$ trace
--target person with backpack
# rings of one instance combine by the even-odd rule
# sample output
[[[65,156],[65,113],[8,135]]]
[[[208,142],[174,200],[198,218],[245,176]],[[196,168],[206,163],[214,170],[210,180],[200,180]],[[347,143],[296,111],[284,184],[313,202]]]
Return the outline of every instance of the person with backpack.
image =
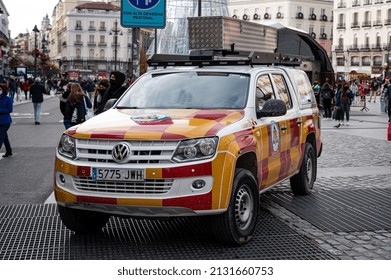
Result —
[[[324,120],[331,120],[331,115],[332,101],[335,95],[334,96],[334,92],[330,86],[331,85],[327,82],[325,82],[325,83],[322,87],[320,93],[322,100],[323,105],[325,114],[324,115]]]
[[[79,83],[71,83],[70,88],[70,93],[65,105],[64,126],[67,128],[82,123],[86,120],[87,108],[93,108],[90,100],[83,90]]]

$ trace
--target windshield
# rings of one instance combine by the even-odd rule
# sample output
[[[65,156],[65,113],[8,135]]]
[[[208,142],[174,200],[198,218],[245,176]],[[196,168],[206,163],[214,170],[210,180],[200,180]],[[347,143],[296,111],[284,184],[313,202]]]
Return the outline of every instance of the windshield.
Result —
[[[149,75],[144,76],[137,81],[120,101],[117,106],[123,108],[187,108],[210,109],[241,109],[245,107],[247,98],[249,82],[249,76],[240,74],[217,72],[200,72],[188,72],[172,73]]]

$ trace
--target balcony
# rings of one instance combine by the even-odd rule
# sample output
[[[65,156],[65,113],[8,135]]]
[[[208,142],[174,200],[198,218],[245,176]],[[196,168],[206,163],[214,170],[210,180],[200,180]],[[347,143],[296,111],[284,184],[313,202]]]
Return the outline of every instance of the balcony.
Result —
[[[87,45],[90,46],[96,46],[96,42],[88,42]]]
[[[346,2],[341,1],[341,3],[340,1],[337,5],[338,8],[346,8]]]
[[[356,7],[361,5],[361,1],[359,0],[354,0],[352,3],[352,7]]]
[[[381,44],[373,44],[371,48],[372,51],[382,51],[382,49]]]
[[[365,21],[362,23],[362,27],[371,27],[372,26],[370,21]]]
[[[107,30],[106,27],[101,27],[100,26],[99,31],[106,31]]]
[[[82,30],[82,26],[77,26],[76,25],[75,30]]]
[[[375,3],[376,4],[382,4],[385,2],[382,0],[376,0]]]
[[[88,31],[96,31],[96,28],[92,26],[91,25],[88,29]]]
[[[343,52],[344,50],[343,45],[336,45],[335,48],[335,52]]]
[[[349,46],[349,51],[352,52],[358,52],[359,50],[359,48],[357,44],[354,44]]]
[[[370,51],[370,45],[368,44],[363,44],[365,45],[361,45],[360,50],[361,51],[366,51],[366,52]]]
[[[310,14],[308,19],[311,20],[316,20],[317,18],[318,17],[314,14]]]
[[[107,46],[107,43],[105,42],[100,42],[99,41],[98,46],[103,47]]]
[[[360,24],[357,22],[352,22],[351,27],[352,28],[360,28]]]
[[[391,25],[391,19],[387,19],[384,21],[384,25],[387,25],[385,26],[390,25]],[[390,1],[391,3],[391,0]]]
[[[83,42],[81,41],[75,41],[74,44],[76,46],[83,46]]]
[[[346,24],[344,23],[338,23],[337,25],[337,29],[346,29]]]
[[[328,20],[327,15],[324,14],[320,16],[320,21],[327,21]]]
[[[363,6],[364,5],[372,5],[372,0],[364,0]]]
[[[375,20],[374,22],[373,20],[373,25],[374,27],[378,26],[382,26],[383,25],[381,21],[382,20]]]

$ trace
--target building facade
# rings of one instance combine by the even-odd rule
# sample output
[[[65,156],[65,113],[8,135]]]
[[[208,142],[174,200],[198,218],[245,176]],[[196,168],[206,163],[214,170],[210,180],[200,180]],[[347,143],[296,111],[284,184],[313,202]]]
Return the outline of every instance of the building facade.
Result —
[[[9,51],[9,47],[11,42],[10,39],[9,21],[8,18],[9,15],[7,10],[2,0],[0,0],[0,20],[1,18],[0,25],[0,75],[5,76],[9,74],[6,70],[8,65]]]
[[[333,66],[339,78],[348,80],[356,78],[366,79],[370,77],[383,77],[385,68],[390,62],[391,38],[391,0],[336,0],[334,4],[334,11],[335,19],[334,23],[335,35],[333,41]]]
[[[332,49],[333,27],[333,0],[306,1],[298,0],[228,0],[229,15],[236,18],[268,25],[272,22],[278,22],[286,26],[297,28],[309,33],[312,37],[316,39],[321,46],[330,54]]]
[[[119,1],[107,3],[106,1],[97,2],[85,1],[63,0],[58,3],[53,12],[52,29],[50,33],[48,46],[51,60],[56,61],[62,72],[75,71],[95,76],[106,76],[110,71],[117,70],[125,73],[128,72],[131,56],[130,50],[131,34],[130,29],[122,28],[119,23],[120,15],[120,10]]]

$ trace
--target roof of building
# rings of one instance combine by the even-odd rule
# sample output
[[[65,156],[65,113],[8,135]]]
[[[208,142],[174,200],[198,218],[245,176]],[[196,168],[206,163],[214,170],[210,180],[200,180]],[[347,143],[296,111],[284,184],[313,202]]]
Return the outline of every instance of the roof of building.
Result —
[[[89,2],[91,3],[87,3],[80,5],[76,6],[76,9],[82,10],[80,9],[97,10],[120,10],[120,7],[119,7],[115,5],[102,2]]]

